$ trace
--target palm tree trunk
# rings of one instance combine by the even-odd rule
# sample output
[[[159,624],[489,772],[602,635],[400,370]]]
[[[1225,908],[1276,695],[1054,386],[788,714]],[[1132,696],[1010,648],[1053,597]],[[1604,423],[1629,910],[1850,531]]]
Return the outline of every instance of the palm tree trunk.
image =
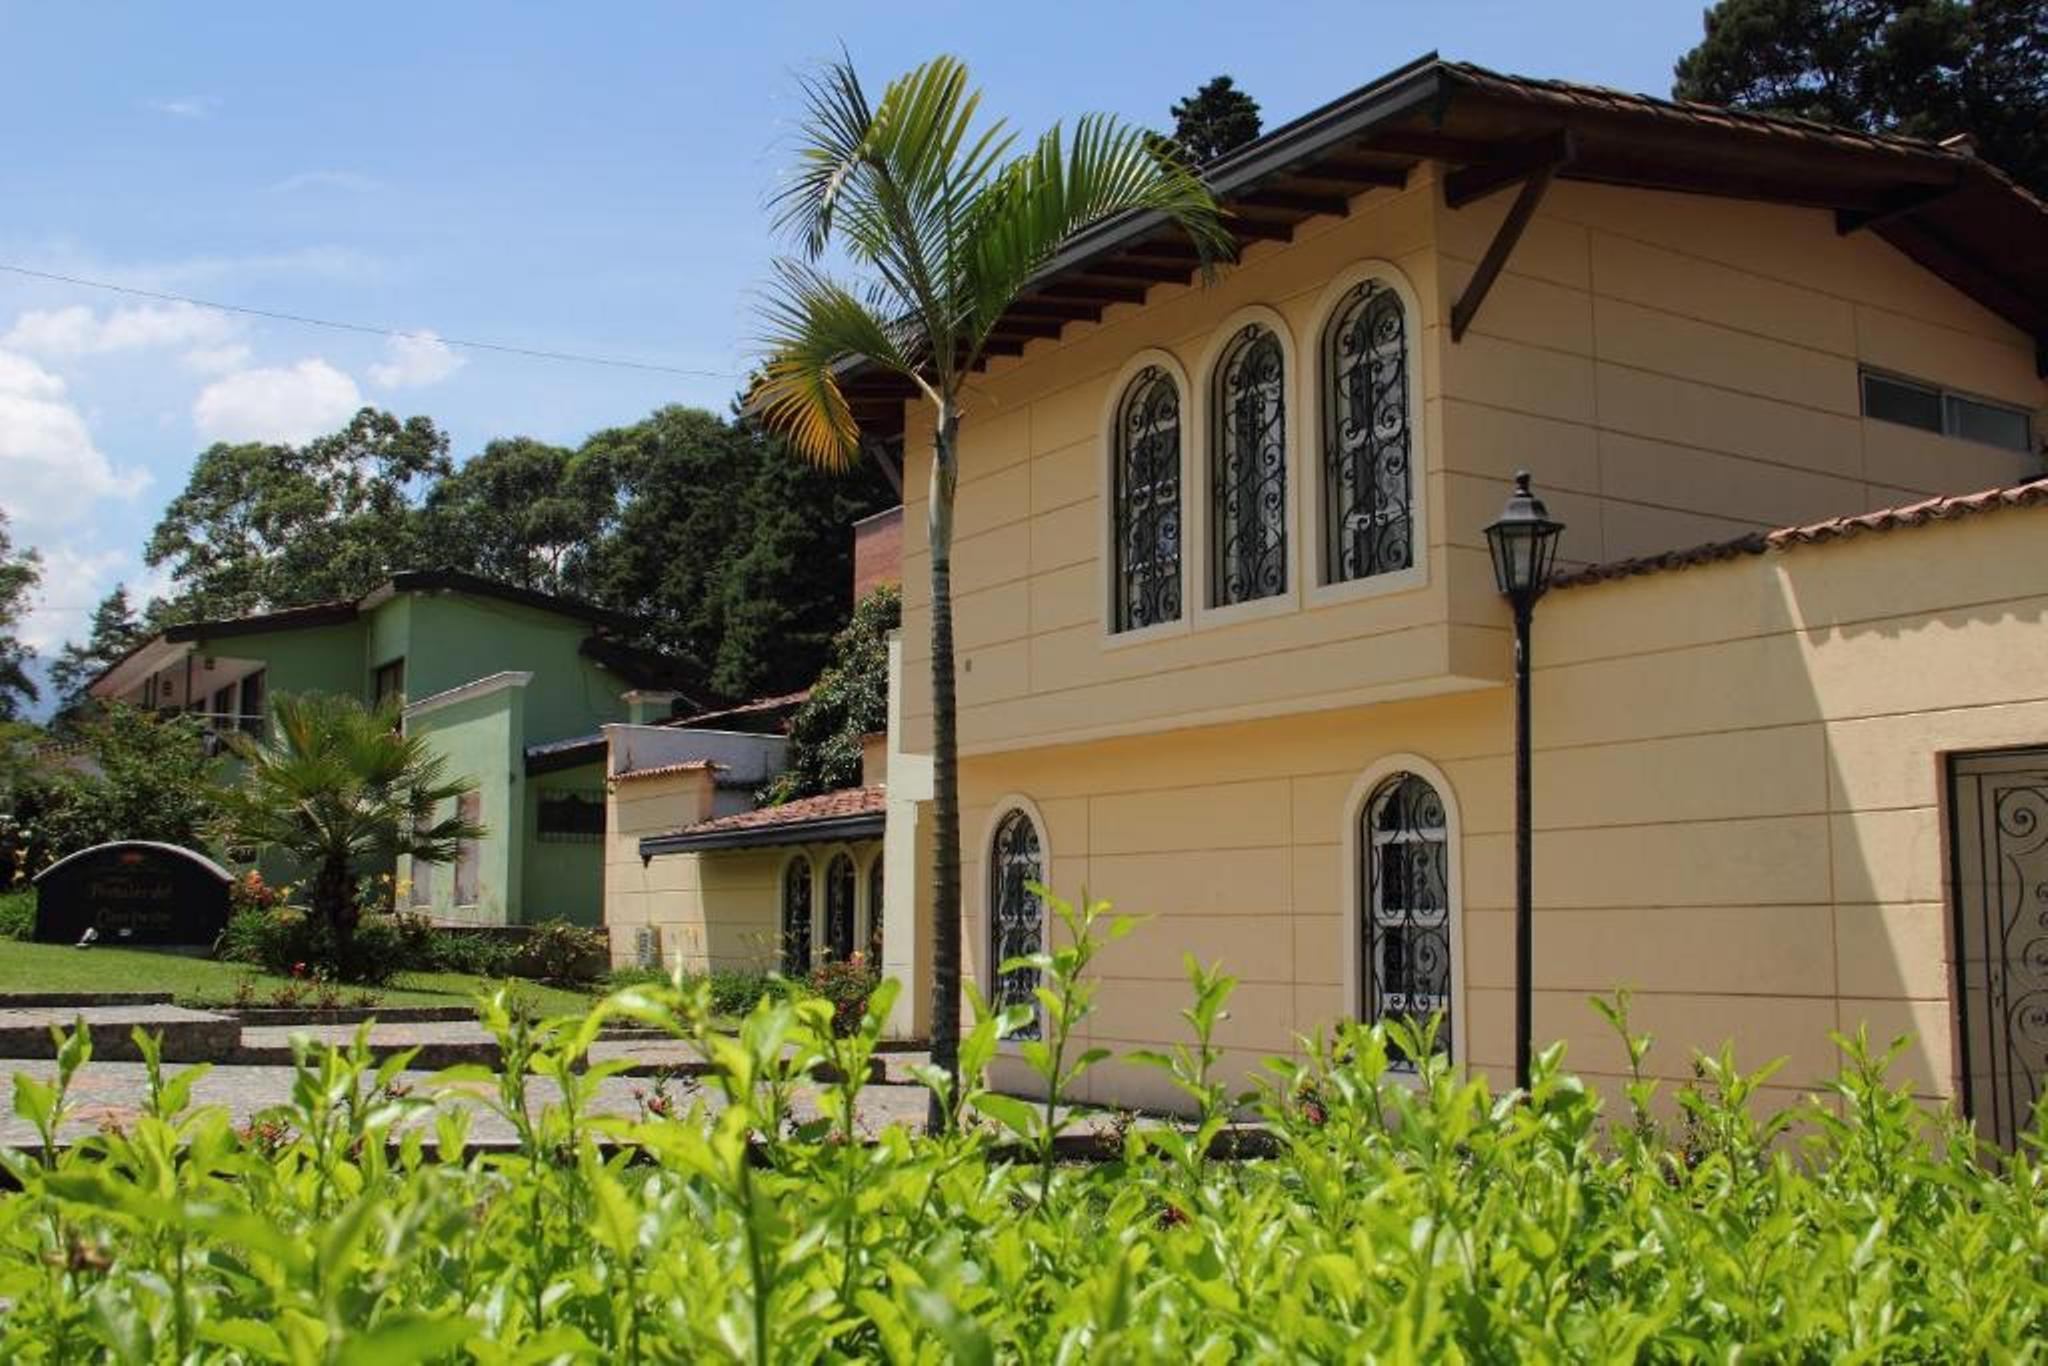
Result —
[[[931,558],[931,670],[933,717],[933,778],[934,868],[931,1060],[953,1080],[954,1096],[960,1095],[958,1071],[962,959],[961,859],[956,698],[951,591],[951,566],[958,415],[949,399],[940,403],[928,504],[928,534]],[[933,1094],[927,1125],[935,1133],[946,1125],[946,1109]]]

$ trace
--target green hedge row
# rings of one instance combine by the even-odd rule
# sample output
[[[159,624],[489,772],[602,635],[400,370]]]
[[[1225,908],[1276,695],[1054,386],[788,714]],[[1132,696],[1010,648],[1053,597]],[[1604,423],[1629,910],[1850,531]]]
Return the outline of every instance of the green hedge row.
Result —
[[[1226,1163],[1208,1154],[1238,1104],[1213,1075],[1230,979],[1193,968],[1188,1045],[1148,1061],[1186,1094],[1194,1119],[1129,1127],[1106,1163],[1054,1161],[1067,1113],[923,1074],[959,1125],[939,1138],[864,1125],[860,1084],[896,987],[883,984],[858,1031],[837,1037],[824,1000],[761,1000],[735,1037],[715,1030],[708,983],[629,986],[585,1019],[533,1025],[489,1002],[482,1016],[506,1048],[506,1071],[445,1073],[446,1095],[412,1091],[357,1050],[306,1052],[289,1106],[245,1129],[188,1102],[193,1075],[151,1067],[146,1113],[131,1125],[72,1146],[52,1163],[5,1155],[21,1193],[0,1199],[0,1357],[9,1360],[947,1361],[1876,1360],[2038,1359],[2048,1338],[2048,1200],[2034,1146],[2007,1160],[1885,1078],[1886,1058],[1846,1039],[1842,1074],[1803,1110],[1761,1118],[1758,1074],[1707,1056],[1667,1128],[1647,1081],[1614,1116],[1548,1053],[1525,1099],[1449,1070],[1414,1030],[1344,1026],[1295,1058],[1272,1060],[1251,1107],[1274,1138],[1276,1156]],[[605,1020],[636,1019],[693,1041],[717,1070],[697,1097],[629,1119],[591,1118],[603,1067],[580,1062]],[[1076,945],[1044,957],[1043,1038],[1015,1045],[1025,1065],[1066,1089],[1099,1059],[1070,1044],[1093,1005],[1086,960],[1121,925],[1076,914]],[[519,1135],[514,1153],[466,1157],[461,1088],[479,1094]],[[16,1078],[16,1107],[52,1133],[73,1101],[63,1087]],[[1026,1016],[983,1012],[963,1051],[970,1080]],[[62,1076],[75,1077],[86,1043],[71,1040]],[[849,1082],[805,1081],[819,1063]],[[1408,1075],[1394,1057],[1430,1059]]]

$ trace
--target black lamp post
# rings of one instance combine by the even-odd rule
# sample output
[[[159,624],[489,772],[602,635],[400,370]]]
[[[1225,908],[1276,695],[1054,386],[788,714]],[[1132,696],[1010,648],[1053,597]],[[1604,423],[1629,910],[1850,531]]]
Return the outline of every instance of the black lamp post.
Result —
[[[1515,475],[1515,488],[1500,517],[1486,528],[1498,589],[1512,606],[1515,626],[1515,703],[1516,1015],[1515,1072],[1517,1085],[1526,1090],[1530,1083],[1533,931],[1531,806],[1530,673],[1530,635],[1534,603],[1547,589],[1563,524],[1550,518],[1542,501],[1530,491],[1530,474],[1525,469]]]

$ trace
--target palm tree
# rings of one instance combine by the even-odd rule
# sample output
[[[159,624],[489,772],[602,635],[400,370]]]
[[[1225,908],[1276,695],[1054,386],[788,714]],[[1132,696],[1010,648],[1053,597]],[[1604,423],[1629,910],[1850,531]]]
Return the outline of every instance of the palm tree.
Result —
[[[1148,142],[1145,131],[1096,114],[1081,118],[1068,136],[1057,126],[1012,159],[1012,138],[1000,121],[977,128],[978,98],[960,61],[941,56],[892,82],[872,106],[848,60],[803,83],[806,102],[795,176],[774,202],[778,229],[796,238],[801,256],[778,261],[763,313],[767,356],[752,399],[765,424],[787,436],[801,456],[828,468],[845,468],[858,458],[859,432],[838,377],[846,363],[859,362],[901,375],[919,392],[935,419],[929,503],[935,845],[932,1060],[957,1082],[961,957],[961,895],[956,711],[950,573],[962,392],[1002,315],[1069,236],[1124,213],[1155,213],[1187,234],[1207,266],[1235,250],[1214,197],[1190,169]],[[842,283],[820,268],[820,257],[835,246],[864,278]],[[935,1097],[932,1123],[944,1122]]]
[[[370,710],[353,698],[328,694],[277,695],[272,739],[260,745],[239,734],[232,741],[245,766],[240,784],[224,793],[223,823],[229,844],[281,851],[308,872],[310,909],[333,931],[342,961],[361,913],[357,888],[360,876],[404,854],[427,864],[452,862],[462,841],[481,838],[486,831],[456,814],[437,816],[442,807],[474,789],[472,781],[446,777],[444,758],[429,751],[423,738],[402,733],[397,698]]]

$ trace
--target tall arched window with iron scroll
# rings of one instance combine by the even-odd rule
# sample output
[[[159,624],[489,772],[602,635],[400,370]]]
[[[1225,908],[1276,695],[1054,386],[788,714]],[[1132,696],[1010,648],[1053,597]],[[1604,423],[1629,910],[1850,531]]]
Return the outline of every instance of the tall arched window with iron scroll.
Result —
[[[783,872],[781,900],[781,932],[783,973],[792,978],[808,975],[812,962],[812,867],[809,859],[801,854],[788,860]]]
[[[1415,563],[1409,320],[1400,294],[1383,280],[1366,279],[1347,292],[1334,311],[1323,337],[1320,384],[1324,410],[1323,433],[1321,582],[1328,584],[1364,579],[1409,568]]]
[[[993,985],[989,1003],[997,1008],[1022,1005],[1033,1010],[1033,1023],[1009,1037],[1036,1039],[1038,1035],[1036,992],[1040,974],[1028,966],[1002,971],[1004,962],[1041,951],[1044,944],[1044,906],[1039,896],[1029,888],[1031,884],[1043,885],[1044,863],[1042,840],[1030,815],[1022,809],[1011,809],[996,826],[989,854],[989,971]]]
[[[1175,621],[1182,615],[1181,403],[1175,380],[1164,368],[1150,365],[1132,379],[1117,409],[1113,436],[1112,541],[1115,568],[1112,585],[1114,630],[1124,632]]]
[[[1411,772],[1394,774],[1376,788],[1361,812],[1357,848],[1363,865],[1357,882],[1361,896],[1361,1012],[1367,1024],[1399,1018],[1419,1026],[1436,1017],[1435,1050],[1449,1055],[1453,1040],[1453,929],[1448,857],[1448,822],[1442,798],[1428,781]]]
[[[827,863],[824,881],[823,947],[829,960],[841,962],[849,960],[857,949],[856,902],[858,884],[856,867],[850,854],[841,852],[833,855]]]
[[[1215,368],[1212,380],[1209,467],[1210,499],[1209,606],[1220,607],[1276,596],[1287,591],[1287,519],[1285,357],[1277,335],[1261,323],[1250,323],[1232,339]]]

